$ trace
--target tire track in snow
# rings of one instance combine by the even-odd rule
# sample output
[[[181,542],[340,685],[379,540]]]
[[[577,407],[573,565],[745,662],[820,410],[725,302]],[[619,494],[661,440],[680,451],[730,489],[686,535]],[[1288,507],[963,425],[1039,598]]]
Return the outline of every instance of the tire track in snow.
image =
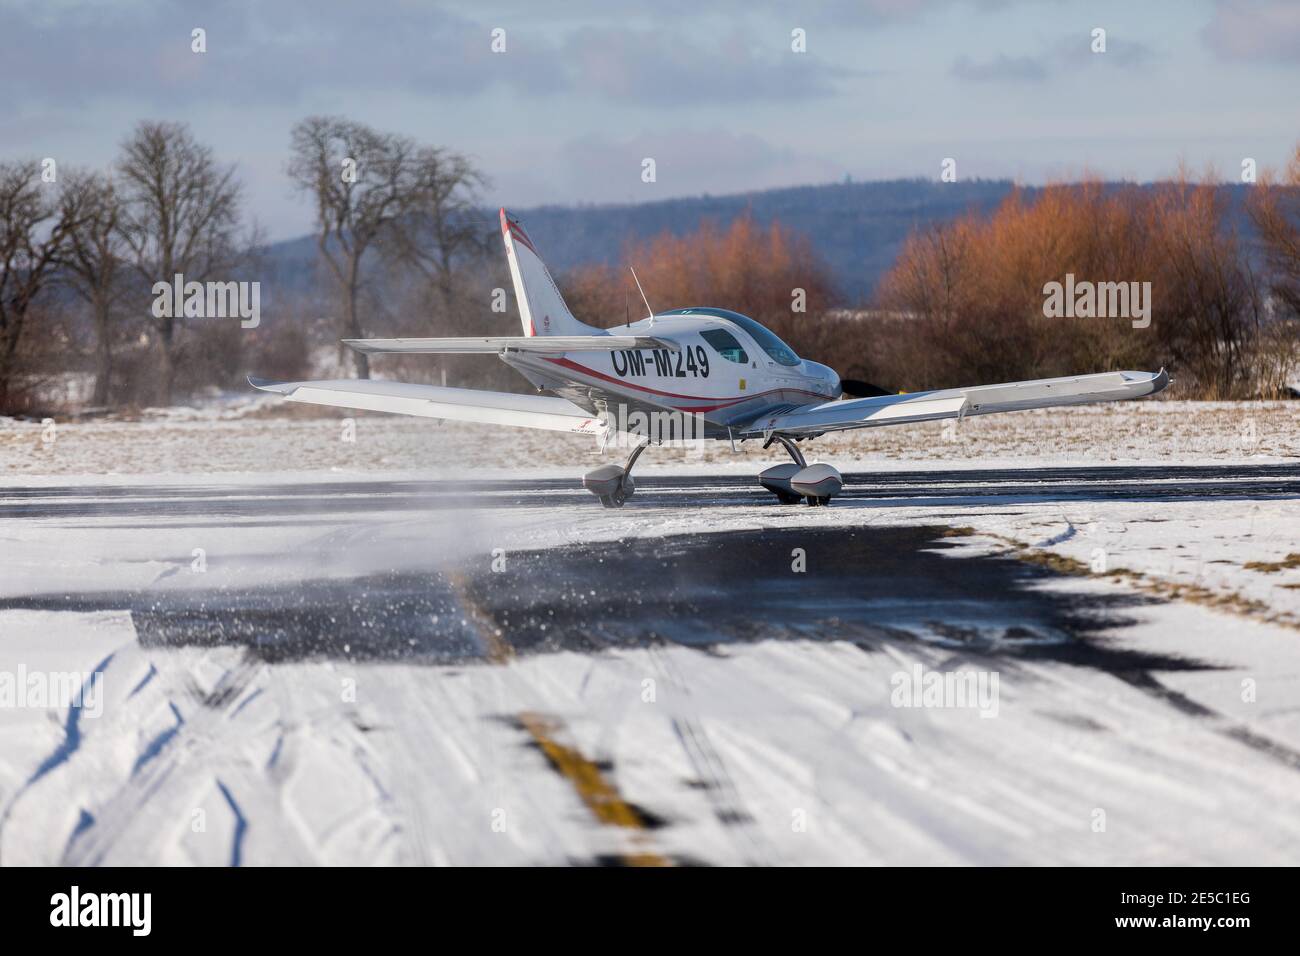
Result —
[[[217,779],[216,784],[235,818],[235,824],[231,847],[230,867],[239,867],[242,862],[243,841],[248,828],[248,823],[239,805],[228,787],[221,779]]]
[[[716,818],[744,855],[746,864],[770,865],[773,861],[771,848],[765,844],[724,763],[702,725],[693,717],[673,716],[672,726],[697,776],[704,784],[704,791]],[[680,670],[662,647],[652,645],[646,650],[664,682],[678,692],[683,701],[691,700],[691,692]]]
[[[99,809],[94,823],[70,842],[59,865],[99,865],[129,829],[142,819],[144,809],[152,802],[164,797],[164,789],[175,769],[190,763],[207,764],[220,743],[216,731],[236,707],[244,692],[264,665],[246,650],[240,656],[234,667],[224,671],[211,691],[205,693],[188,670],[179,675],[163,688],[167,703],[177,718],[178,724],[155,739],[136,763],[129,777]],[[187,721],[175,702],[181,700],[183,709],[193,712]],[[178,818],[176,814],[163,812],[164,818]],[[156,819],[159,814],[155,806],[150,816]],[[173,803],[178,795],[168,795]]]
[[[56,768],[67,763],[81,746],[81,735],[80,722],[84,699],[79,699],[69,706],[64,725],[64,737],[50,754],[37,767],[30,777],[17,789],[0,814],[0,864],[3,864],[3,832],[15,807],[23,796],[40,780]],[[117,654],[116,650],[107,655],[91,672],[97,685],[94,693],[103,694],[102,676]],[[74,835],[84,830],[88,816],[93,824],[94,820],[83,807]],[[77,695],[81,698],[83,690]]]

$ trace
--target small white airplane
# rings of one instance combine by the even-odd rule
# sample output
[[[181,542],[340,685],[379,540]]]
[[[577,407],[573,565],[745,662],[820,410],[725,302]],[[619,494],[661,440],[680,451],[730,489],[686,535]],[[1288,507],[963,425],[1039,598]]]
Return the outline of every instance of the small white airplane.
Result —
[[[635,492],[631,469],[646,446],[681,439],[762,440],[764,448],[779,442],[794,460],[764,470],[757,480],[784,503],[826,504],[843,489],[841,474],[829,464],[807,464],[797,443],[833,431],[1083,403],[1133,399],[1157,393],[1170,383],[1166,372],[1125,371],[892,395],[865,383],[842,379],[830,368],[798,357],[784,342],[753,319],[725,309],[692,306],[658,313],[624,326],[602,330],[574,318],[524,228],[502,208],[500,222],[524,334],[520,336],[343,340],[352,348],[367,353],[495,353],[548,397],[375,380],[275,382],[249,377],[250,384],[298,402],[455,420],[595,435],[604,447],[614,436],[635,446],[624,465],[609,464],[587,473],[582,483],[608,507],[619,507]]]

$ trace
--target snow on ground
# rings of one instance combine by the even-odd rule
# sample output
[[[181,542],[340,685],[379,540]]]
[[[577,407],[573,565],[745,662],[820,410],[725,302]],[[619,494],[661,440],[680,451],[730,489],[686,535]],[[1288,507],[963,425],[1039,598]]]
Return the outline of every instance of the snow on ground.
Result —
[[[200,408],[148,412],[139,421],[37,422],[0,419],[0,482],[20,476],[206,474],[281,471],[353,473],[404,472],[425,476],[502,473],[525,468],[529,474],[573,474],[606,461],[591,437],[380,415],[355,415],[287,404],[269,397],[231,400]],[[1034,411],[953,421],[875,428],[824,436],[807,446],[812,456],[835,463],[843,472],[928,464],[945,467],[980,466],[1300,459],[1300,402],[1226,403],[1143,401]],[[653,449],[637,465],[639,475],[661,470],[756,471],[781,457],[748,441],[734,454],[726,442],[711,442],[680,449]]]
[[[1295,864],[1300,852],[1300,574],[1300,509],[1294,497],[1054,497],[1050,487],[986,499],[944,486],[942,476],[918,499],[861,497],[816,510],[737,501],[700,509],[699,490],[682,490],[680,503],[612,510],[537,502],[507,510],[478,497],[457,510],[425,510],[419,502],[376,514],[340,494],[325,513],[147,517],[94,516],[0,517],[0,672],[102,671],[102,714],[64,707],[0,708],[0,863],[553,863],[613,860],[725,863],[868,863]],[[97,607],[94,595],[142,588],[160,603],[197,586],[221,593],[386,572],[470,569],[524,549],[764,528],[786,530],[946,525],[958,545],[943,557],[954,569],[1000,552],[1074,572],[1033,585],[1075,599],[1132,598],[1106,646],[1213,665],[1129,675],[1042,658],[982,659],[929,632],[883,638],[878,653],[818,635],[726,645],[711,654],[678,645],[494,656],[457,665],[412,665],[323,656],[271,662],[221,640],[175,647],[143,642],[131,612]],[[6,423],[0,431],[0,507],[15,487],[74,486],[60,501],[92,500],[97,487],[149,497],[152,483],[209,495],[269,495],[303,479],[451,477],[469,468],[575,477],[600,459],[587,440],[383,418],[357,418],[356,442],[341,442],[339,419],[202,416],[60,425],[48,445],[38,424]],[[949,441],[939,425],[873,430],[811,446],[845,471],[962,467],[1277,461],[1300,457],[1299,406],[1152,402],[966,420]],[[892,706],[891,681],[918,663],[933,669],[999,670],[999,712]],[[644,456],[645,474],[753,473],[779,458],[749,445],[736,458],[722,445],[698,459]],[[459,622],[492,648],[491,623],[462,595]],[[21,606],[36,595],[68,595],[67,606]],[[641,825],[610,824],[628,806]],[[382,605],[382,595],[357,593],[357,606]]]

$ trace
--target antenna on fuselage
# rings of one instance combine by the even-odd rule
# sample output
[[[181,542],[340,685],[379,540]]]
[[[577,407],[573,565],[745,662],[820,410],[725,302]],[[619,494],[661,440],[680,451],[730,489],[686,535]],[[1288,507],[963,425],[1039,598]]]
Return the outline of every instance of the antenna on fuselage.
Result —
[[[647,308],[649,322],[652,327],[654,319],[653,310],[650,305],[633,267],[629,265],[629,268],[633,276],[635,282],[643,300]]]

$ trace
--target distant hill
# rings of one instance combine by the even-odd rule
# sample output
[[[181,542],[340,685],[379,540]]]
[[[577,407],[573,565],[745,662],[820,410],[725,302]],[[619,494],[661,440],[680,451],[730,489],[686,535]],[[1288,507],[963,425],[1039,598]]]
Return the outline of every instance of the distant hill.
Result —
[[[868,296],[880,276],[891,266],[906,235],[919,226],[954,218],[972,209],[986,211],[995,207],[1013,189],[1010,181],[978,181],[947,184],[917,179],[866,183],[844,183],[778,189],[724,196],[702,196],[628,205],[546,206],[516,211],[555,269],[566,269],[585,262],[618,262],[626,240],[649,238],[662,233],[686,234],[710,219],[724,225],[748,209],[761,225],[774,219],[807,236],[830,267],[844,295],[851,301]]]
[[[956,217],[970,211],[989,212],[1014,189],[1011,181],[998,180],[945,183],[916,179],[793,187],[722,196],[707,195],[634,204],[597,204],[510,209],[523,220],[551,268],[559,273],[585,263],[620,261],[625,242],[667,233],[689,233],[709,219],[724,225],[748,208],[759,224],[775,220],[806,235],[829,266],[847,303],[866,301],[912,230]],[[275,243],[268,249],[266,263],[278,283],[304,289],[312,283],[317,244],[313,236]],[[1244,186],[1223,186],[1229,192],[1238,226]],[[496,211],[489,211],[484,216],[491,221]],[[1026,187],[1027,199],[1037,191]]]

